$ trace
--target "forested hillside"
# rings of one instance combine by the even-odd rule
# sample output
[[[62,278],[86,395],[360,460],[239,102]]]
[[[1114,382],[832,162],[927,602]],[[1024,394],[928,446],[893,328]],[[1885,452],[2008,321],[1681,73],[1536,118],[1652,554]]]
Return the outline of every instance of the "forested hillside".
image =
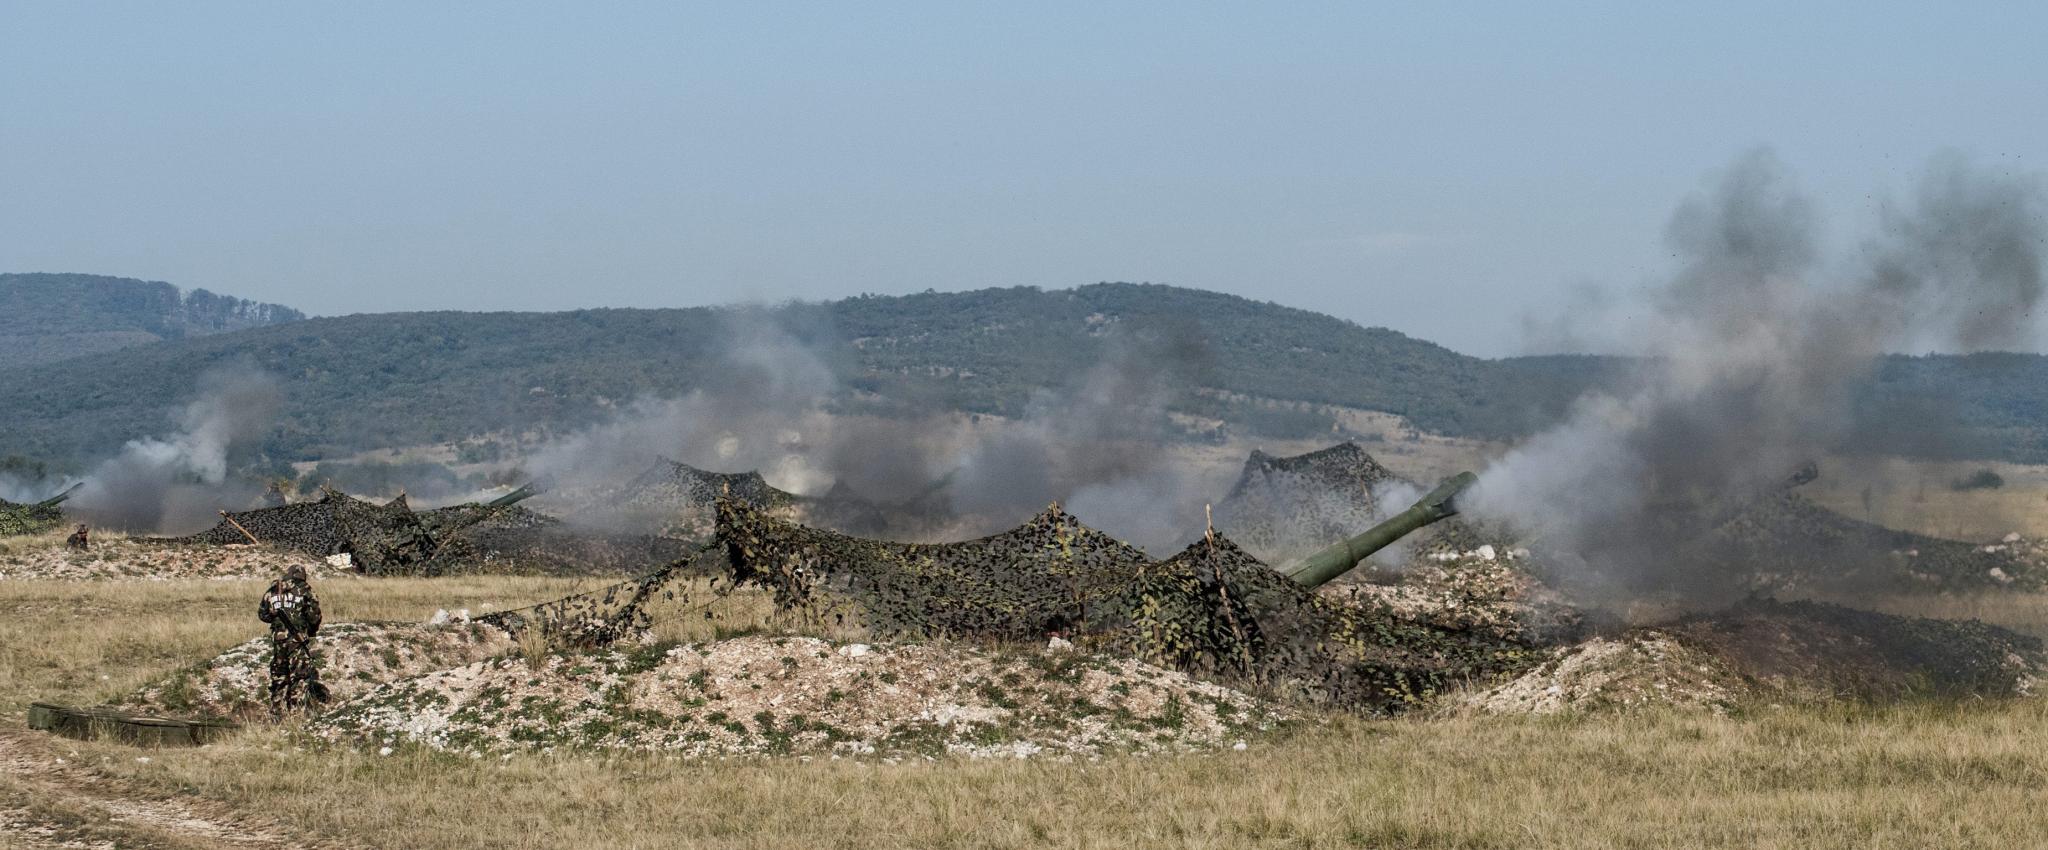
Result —
[[[304,319],[298,310],[213,293],[203,289],[184,291],[168,283],[83,274],[0,274],[0,361],[18,365],[46,363],[82,355],[116,350],[167,340],[200,336]]]
[[[1314,411],[1247,404],[1239,396],[1350,406],[1403,414],[1426,431],[1482,437],[1517,437],[1552,422],[1585,388],[1621,379],[1629,363],[1615,358],[1567,356],[1489,360],[1469,357],[1396,332],[1240,297],[1157,285],[1100,284],[1069,290],[1019,288],[850,299],[767,309],[592,310],[558,313],[398,313],[311,319],[86,356],[0,373],[0,453],[66,464],[105,453],[128,439],[165,432],[205,371],[220,366],[252,365],[278,377],[286,402],[264,450],[276,461],[314,459],[360,449],[455,441],[490,432],[573,428],[599,420],[621,403],[753,379],[734,367],[768,355],[813,358],[833,375],[838,405],[880,412],[941,409],[1013,415],[1027,411],[1038,393],[1072,387],[1102,363],[1151,376],[1172,389],[1173,409],[1223,421],[1244,432],[1297,437],[1329,428],[1330,418]],[[2034,355],[1887,358],[1860,400],[1865,413],[1859,444],[1925,455],[2048,459],[2039,424],[2048,409],[2048,358]],[[1885,431],[1897,412],[1934,405],[1956,427],[1941,439]]]
[[[0,453],[63,459],[102,453],[135,436],[162,431],[201,373],[217,366],[251,364],[281,378],[287,405],[268,449],[279,458],[306,459],[351,449],[447,441],[513,427],[572,428],[606,415],[606,406],[644,396],[672,396],[719,381],[740,348],[759,344],[759,328],[829,365],[845,392],[844,404],[884,410],[940,408],[999,414],[1021,414],[1037,392],[1069,386],[1105,358],[1175,385],[1177,408],[1225,419],[1264,418],[1263,429],[1312,429],[1329,421],[1296,411],[1285,415],[1191,393],[1202,386],[1254,396],[1348,405],[1407,414],[1427,429],[1468,434],[1517,434],[1548,418],[1608,361],[1565,357],[1530,368],[1479,360],[1392,331],[1233,296],[1155,285],[1104,284],[1057,291],[1020,288],[889,297],[871,296],[752,312],[710,309],[596,310],[556,313],[404,313],[315,319],[72,359],[0,375]]]

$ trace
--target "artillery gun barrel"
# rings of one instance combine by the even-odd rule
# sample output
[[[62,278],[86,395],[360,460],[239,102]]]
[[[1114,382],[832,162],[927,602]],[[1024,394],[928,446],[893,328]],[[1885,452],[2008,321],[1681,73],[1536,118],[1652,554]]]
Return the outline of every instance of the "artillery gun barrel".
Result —
[[[56,495],[35,504],[34,507],[41,508],[54,507],[65,501],[77,490],[82,486],[84,482],[77,482]]]
[[[517,489],[487,503],[486,508],[499,508],[508,507],[538,494],[539,492],[531,482],[521,486]]]
[[[1454,498],[1478,480],[1472,472],[1462,472],[1447,479],[1409,508],[1366,531],[1339,542],[1308,556],[1282,571],[1296,582],[1307,587],[1319,587],[1347,573],[1372,554],[1414,531],[1459,513]]]

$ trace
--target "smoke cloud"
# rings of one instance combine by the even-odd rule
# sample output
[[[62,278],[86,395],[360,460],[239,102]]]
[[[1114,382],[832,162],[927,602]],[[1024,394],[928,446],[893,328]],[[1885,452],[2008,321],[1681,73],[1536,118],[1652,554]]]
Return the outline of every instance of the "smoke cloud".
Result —
[[[2037,183],[1984,173],[1957,156],[1936,159],[1909,202],[1885,208],[1878,230],[1857,255],[1831,272],[1816,243],[1818,215],[1771,154],[1757,151],[1741,158],[1706,191],[1678,207],[1666,236],[1681,266],[1667,282],[1651,291],[1631,332],[1648,364],[1626,390],[1583,398],[1561,426],[1528,440],[1488,469],[1466,503],[1468,511],[1537,530],[1546,548],[1582,556],[1585,569],[1574,576],[1590,589],[1619,594],[1701,595],[1733,590],[1731,565],[1690,562],[1676,545],[1719,513],[1778,487],[1799,466],[1839,446],[1853,425],[1853,392],[1881,354],[1904,349],[1973,350],[2031,342],[2032,311],[2042,297],[2043,204]]]
[[[963,452],[950,489],[955,509],[966,515],[991,518],[1006,526],[1056,500],[1085,522],[1156,553],[1183,544],[1202,531],[1202,505],[1209,490],[1190,479],[1191,472],[1171,458],[1169,405],[1193,390],[1208,362],[1206,349],[1193,328],[1173,328],[1155,337],[1124,337],[1113,340],[1106,357],[1064,392],[1041,393],[1023,418]]]
[[[795,337],[766,310],[739,310],[729,315],[721,348],[727,355],[702,386],[681,398],[637,400],[608,422],[558,441],[529,457],[527,468],[565,494],[589,494],[617,486],[652,467],[658,455],[719,472],[758,470],[776,487],[815,497],[838,485],[866,500],[887,504],[938,498],[953,516],[942,528],[948,536],[985,533],[1010,527],[1054,501],[1063,502],[1083,519],[1141,545],[1169,546],[1200,530],[1201,488],[1186,486],[1185,472],[1167,461],[1168,407],[1191,389],[1207,360],[1198,335],[1184,327],[1115,338],[1105,357],[1064,390],[1039,392],[1019,419],[1005,420],[933,410],[886,417],[846,414],[833,409],[847,394],[817,349]]]
[[[229,479],[230,463],[236,452],[259,438],[273,423],[282,402],[281,388],[274,377],[250,367],[216,369],[200,376],[197,399],[186,406],[179,418],[180,431],[170,436],[129,441],[118,455],[99,464],[83,480],[83,485],[65,507],[96,525],[139,531],[182,531],[205,527],[215,520],[215,510],[244,507],[260,488],[252,482]]]

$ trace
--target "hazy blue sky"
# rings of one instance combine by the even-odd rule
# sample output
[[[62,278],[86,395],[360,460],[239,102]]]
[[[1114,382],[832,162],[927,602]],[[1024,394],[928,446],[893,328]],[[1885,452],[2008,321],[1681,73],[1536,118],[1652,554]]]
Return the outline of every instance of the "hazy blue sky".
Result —
[[[1103,280],[1156,281],[1223,290],[1318,309],[1489,355],[1516,352],[1524,313],[1549,311],[1580,283],[1633,284],[1663,269],[1662,228],[1672,205],[1745,148],[1772,145],[1848,237],[1937,150],[1955,148],[2002,169],[2040,170],[2048,141],[2048,4],[1735,3],[1651,4],[1163,4],[1045,3],[816,4],[5,3],[0,15],[0,271],[83,271],[171,280],[328,314],[408,309],[660,306],[1026,284],[1055,288]]]

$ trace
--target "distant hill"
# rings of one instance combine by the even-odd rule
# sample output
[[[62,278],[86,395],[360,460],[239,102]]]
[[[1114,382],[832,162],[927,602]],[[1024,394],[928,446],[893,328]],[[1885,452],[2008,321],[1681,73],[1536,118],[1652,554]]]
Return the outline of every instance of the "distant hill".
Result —
[[[1069,290],[1018,288],[853,299],[773,308],[774,323],[829,364],[848,391],[844,404],[882,411],[917,406],[1009,415],[1024,414],[1036,392],[1072,385],[1117,345],[1131,370],[1172,372],[1193,384],[1226,392],[1177,401],[1186,411],[1228,421],[1251,421],[1261,433],[1328,431],[1329,417],[1224,399],[1227,393],[1404,413],[1428,430],[1472,434],[1517,434],[1552,418],[1578,387],[1613,369],[1599,358],[1552,358],[1515,365],[1473,358],[1393,331],[1234,296],[1158,285],[1100,284]],[[0,453],[51,459],[88,457],[168,426],[168,412],[189,398],[198,375],[217,365],[252,363],[285,378],[286,410],[268,449],[276,458],[308,459],[354,449],[448,441],[509,428],[569,428],[597,420],[613,405],[642,396],[674,396],[718,381],[734,340],[731,309],[593,309],[558,313],[393,313],[310,319],[85,356],[0,374]]]
[[[1332,419],[1315,405],[1340,405],[1401,414],[1426,431],[1476,437],[1515,437],[1551,424],[1586,388],[1618,380],[1630,370],[1629,361],[1587,355],[1481,360],[1382,328],[1224,294],[1158,285],[1113,283],[1058,290],[1019,288],[854,298],[768,310],[772,322],[827,365],[844,389],[840,406],[876,412],[932,408],[1021,416],[1044,390],[1075,386],[1112,353],[1129,371],[1173,373],[1178,383],[1211,391],[1177,397],[1174,409],[1245,432],[1289,438],[1331,433]],[[728,381],[738,310],[694,308],[589,310],[557,313],[393,313],[310,319],[179,339],[0,372],[0,452],[69,464],[108,452],[130,438],[164,432],[202,373],[222,364],[254,364],[280,376],[286,398],[280,422],[263,449],[274,462],[315,459],[370,448],[449,442],[492,432],[581,427],[639,396],[669,397]],[[1862,400],[1871,423],[1858,441],[1907,453],[2048,461],[2041,423],[2048,410],[2048,359],[2034,354],[1887,358]],[[1931,401],[1957,426],[1955,440],[1915,445],[1881,427],[1895,412]]]
[[[21,273],[0,275],[0,363],[32,365],[163,341],[196,337],[303,319],[298,310],[213,293],[201,288],[185,292],[169,283],[83,274]]]

